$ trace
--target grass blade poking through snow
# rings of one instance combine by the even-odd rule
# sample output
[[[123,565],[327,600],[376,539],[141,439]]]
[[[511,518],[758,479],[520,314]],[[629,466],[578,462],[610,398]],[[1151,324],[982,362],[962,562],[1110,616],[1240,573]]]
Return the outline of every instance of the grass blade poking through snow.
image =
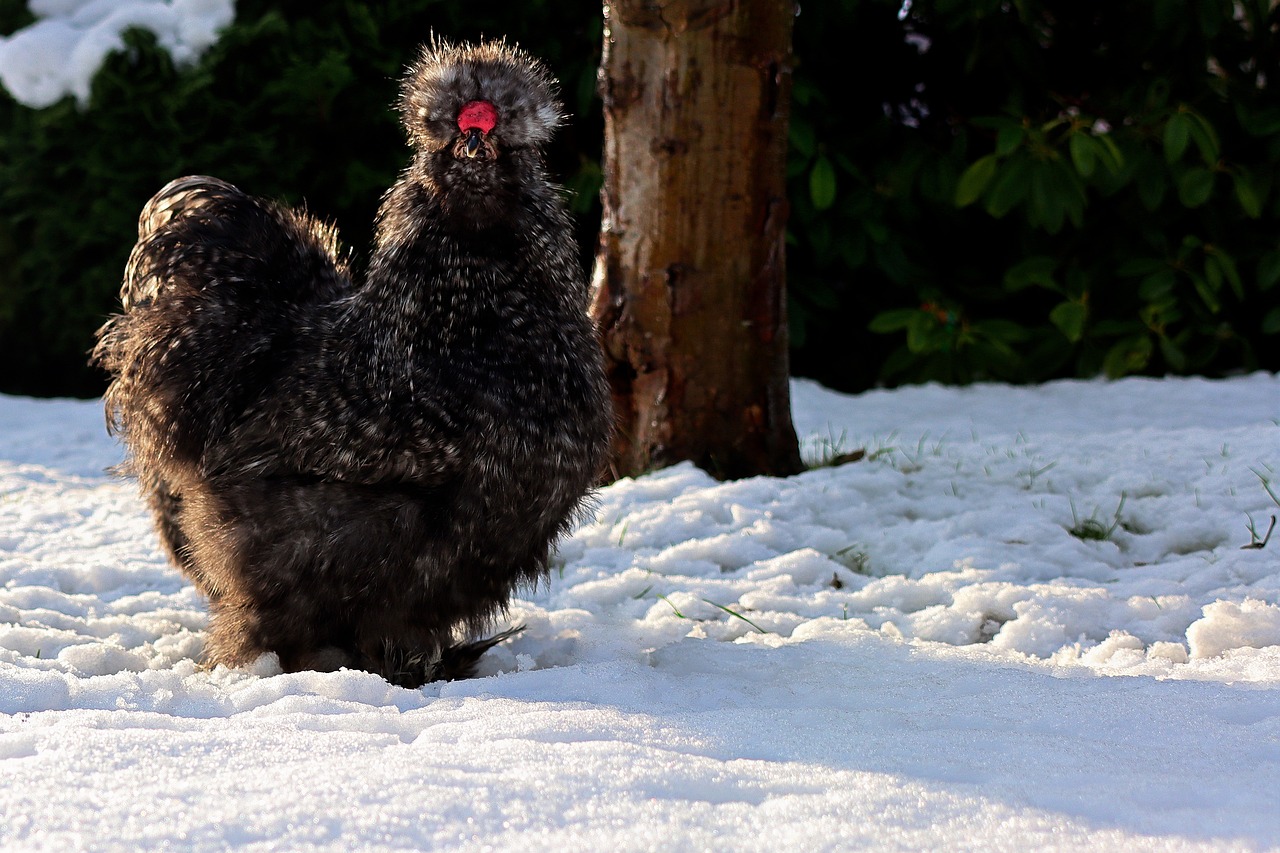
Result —
[[[1280,498],[1272,488],[1270,479],[1255,469],[1249,469],[1259,478],[1260,482],[1264,489],[1276,505],[1280,507]]]
[[[1256,526],[1252,518],[1246,513],[1249,522],[1248,527],[1251,537],[1251,543],[1240,547],[1243,551],[1252,549],[1259,550],[1265,548],[1276,525],[1277,518],[1274,514],[1270,516],[1270,523],[1264,536],[1258,538]]]
[[[1069,534],[1081,540],[1102,541],[1109,540],[1113,533],[1121,524],[1121,514],[1127,497],[1126,493],[1122,492],[1110,525],[1105,525],[1096,518],[1096,513],[1083,521],[1079,519],[1073,500],[1070,501],[1074,526],[1068,530]]]
[[[682,619],[689,618],[684,614],[668,599],[666,595],[659,593],[656,597],[662,600],[670,606],[676,616]]]
[[[705,598],[701,598],[702,601],[718,609],[723,611],[729,615],[743,621],[764,635],[770,633],[748,618],[737,612],[725,606]],[[655,596],[667,604],[678,618],[685,619],[689,618],[677,608],[675,604],[664,594],[659,593]]]
[[[725,612],[731,616],[735,617],[743,621],[761,633],[766,634],[770,632],[762,628],[751,620],[727,607],[704,598],[703,601]]]
[[[1264,536],[1258,537],[1256,527],[1252,517],[1247,512],[1248,526],[1252,541],[1247,545],[1241,546],[1241,550],[1258,549],[1265,548],[1276,525],[1276,515],[1270,515],[1270,523]],[[1264,489],[1276,505],[1280,507],[1280,498],[1273,489],[1269,478],[1255,469],[1249,469],[1258,477]]]

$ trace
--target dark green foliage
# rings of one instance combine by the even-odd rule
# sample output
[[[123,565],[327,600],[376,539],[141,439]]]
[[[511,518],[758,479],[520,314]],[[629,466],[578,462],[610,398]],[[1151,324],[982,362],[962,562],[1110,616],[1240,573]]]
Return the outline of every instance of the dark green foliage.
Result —
[[[1280,365],[1280,189],[1272,186],[1280,162],[1279,13],[1268,0],[1016,0],[866,0],[804,5],[795,30],[798,67],[793,118],[791,251],[788,255],[796,370],[849,390],[907,381],[1036,380],[1073,375],[1218,372]]]
[[[7,36],[15,31],[32,23],[35,19],[28,9],[26,0],[0,0],[0,35]]]
[[[911,381],[1041,380],[1057,376],[1280,369],[1280,145],[1280,13],[1266,0],[912,0],[829,0],[804,3],[796,20],[788,262],[794,371],[846,390]],[[338,222],[349,245],[366,247],[378,199],[407,156],[392,107],[401,68],[433,30],[452,39],[504,34],[544,58],[561,79],[572,120],[556,142],[551,170],[573,190],[585,265],[595,250],[602,125],[595,80],[601,30],[600,3],[451,4],[437,0],[278,2],[238,0],[236,25],[194,68],[177,70],[146,33],[134,33],[99,75],[88,110],[67,101],[35,112],[0,94],[0,392],[97,395],[104,379],[84,366],[93,331],[112,309],[141,204],[168,179],[191,171],[217,174],[256,194],[302,203]],[[0,0],[0,34],[31,22],[24,0]]]
[[[545,59],[564,83],[566,108],[577,115],[554,153],[553,171],[585,192],[584,222],[590,219],[600,170],[577,153],[599,151],[600,119],[592,98],[599,49],[600,7],[595,3],[531,2],[501,13],[441,2],[269,2],[238,0],[236,22],[195,68],[177,69],[148,32],[126,33],[127,50],[110,58],[95,79],[91,103],[83,110],[69,98],[45,110],[29,110],[0,93],[0,392],[85,395],[100,394],[106,379],[85,365],[94,331],[116,306],[121,274],[136,234],[136,218],[144,202],[169,179],[191,172],[220,176],[257,195],[300,203],[337,222],[347,243],[363,250],[370,238],[376,205],[408,158],[393,106],[402,69],[432,32],[457,40],[501,33]],[[23,1],[0,0],[0,26],[15,28],[29,21]],[[584,246],[593,246],[595,225],[584,225]]]

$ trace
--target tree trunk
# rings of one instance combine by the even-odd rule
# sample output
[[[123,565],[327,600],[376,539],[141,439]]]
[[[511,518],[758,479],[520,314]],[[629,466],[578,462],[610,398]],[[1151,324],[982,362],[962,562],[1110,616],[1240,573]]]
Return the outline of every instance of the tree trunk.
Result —
[[[592,312],[602,331],[618,426],[614,445],[613,476],[628,476],[688,459],[722,480],[759,474],[788,475],[802,470],[790,409],[785,283],[786,162],[794,0],[620,0],[605,5],[604,51],[600,79],[605,119],[603,218],[594,276]]]

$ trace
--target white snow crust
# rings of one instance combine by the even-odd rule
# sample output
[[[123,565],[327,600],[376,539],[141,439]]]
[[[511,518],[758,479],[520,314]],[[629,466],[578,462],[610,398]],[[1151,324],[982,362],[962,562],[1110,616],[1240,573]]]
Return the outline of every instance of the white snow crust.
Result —
[[[282,674],[270,655],[246,670],[199,667],[208,605],[162,557],[134,485],[103,472],[121,458],[96,401],[0,399],[0,849],[7,850],[973,850],[1280,850],[1280,536],[1260,549],[1280,479],[1280,377],[1259,373],[1226,380],[1180,379],[1057,382],[1039,386],[914,387],[845,396],[800,379],[793,383],[795,420],[811,462],[864,450],[862,459],[785,478],[720,483],[686,464],[603,488],[592,513],[560,547],[549,583],[519,595],[508,616],[527,630],[485,657],[480,678],[405,691],[364,672]]]

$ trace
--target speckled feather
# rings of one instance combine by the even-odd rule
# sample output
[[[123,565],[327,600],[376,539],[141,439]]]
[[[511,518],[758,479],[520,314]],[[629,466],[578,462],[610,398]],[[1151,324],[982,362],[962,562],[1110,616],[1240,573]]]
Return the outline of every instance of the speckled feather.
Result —
[[[437,41],[426,47],[403,81],[400,108],[415,154],[382,203],[375,248],[362,280],[341,259],[335,232],[305,213],[254,198],[213,177],[186,177],[167,185],[145,206],[120,296],[124,310],[101,329],[94,357],[113,377],[106,396],[109,426],[127,445],[126,469],[137,476],[170,559],[211,599],[208,662],[241,665],[274,651],[286,670],[359,667],[406,686],[467,675],[492,640],[470,640],[493,626],[517,586],[545,577],[549,551],[575,518],[602,469],[611,419],[596,333],[586,314],[586,286],[563,201],[546,176],[540,151],[562,119],[553,80],[536,60],[502,42],[455,46]],[[459,156],[458,110],[476,99],[494,104],[498,119],[477,157]]]

